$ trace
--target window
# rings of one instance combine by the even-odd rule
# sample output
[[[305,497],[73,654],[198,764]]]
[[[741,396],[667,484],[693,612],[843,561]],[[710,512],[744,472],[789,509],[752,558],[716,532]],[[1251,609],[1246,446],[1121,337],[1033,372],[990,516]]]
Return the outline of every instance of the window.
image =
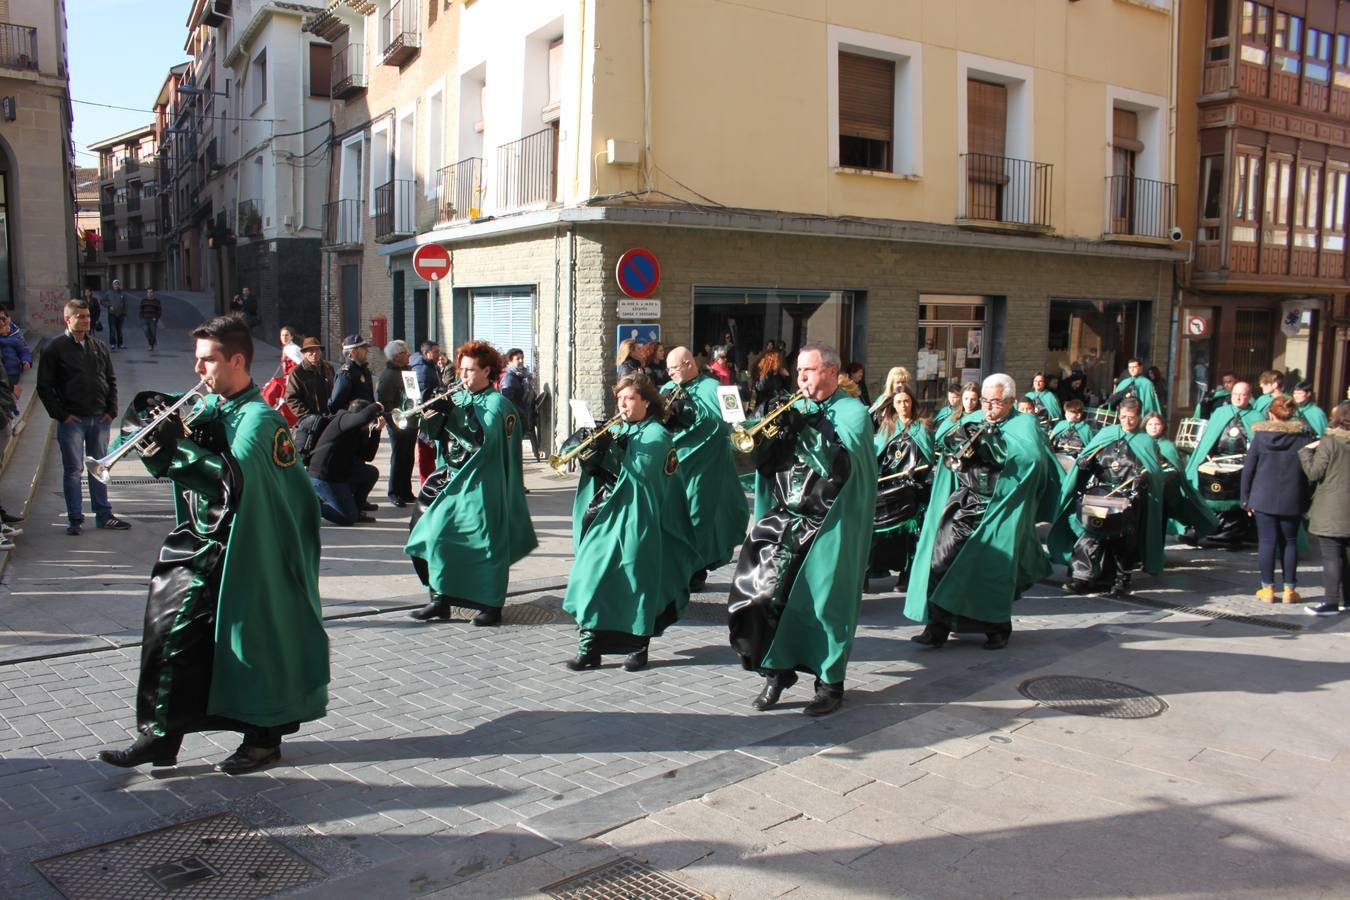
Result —
[[[1299,74],[1302,48],[1303,19],[1297,16],[1281,12],[1276,14],[1274,36],[1275,60],[1275,69],[1293,75]]]
[[[1288,242],[1288,230],[1291,212],[1293,162],[1290,158],[1280,155],[1272,155],[1267,164],[1265,202],[1262,239],[1265,244],[1279,246],[1286,246]]]
[[[1229,0],[1213,0],[1209,5],[1211,18],[1207,44],[1207,61],[1219,61],[1229,59],[1231,50],[1231,8]]]
[[[1347,181],[1350,176],[1350,170],[1345,164],[1329,163],[1326,174],[1326,190],[1323,198],[1322,243],[1324,250],[1342,252],[1345,246],[1346,206]]]
[[[1244,0],[1242,8],[1241,35],[1242,44],[1241,57],[1243,61],[1262,66],[1267,64],[1270,39],[1272,11],[1270,6],[1249,0]]]
[[[1256,227],[1260,190],[1260,151],[1240,149],[1234,160],[1235,167],[1233,183],[1232,208],[1232,237],[1233,241],[1252,243],[1256,242]]]
[[[311,43],[309,47],[309,96],[314,97],[321,97],[326,98],[331,96],[333,47],[325,44]]]
[[[887,171],[892,169],[892,149],[894,137],[894,109],[895,61],[841,51],[838,58],[839,88],[839,166]]]
[[[1331,34],[1313,28],[1309,28],[1307,32],[1306,55],[1304,63],[1304,73],[1309,80],[1325,83],[1329,82],[1331,63]]]
[[[439,189],[439,180],[436,175],[446,164],[444,157],[445,106],[443,88],[439,84],[428,93],[426,105],[427,111],[426,138],[426,176],[423,180],[427,198],[434,197]]]
[[[250,97],[254,111],[267,101],[267,55],[265,49],[252,62],[249,77]]]
[[[375,191],[390,181],[391,163],[391,148],[387,119],[379,129],[372,130],[370,141],[370,155],[369,159],[370,173],[368,184],[370,195],[368,199],[368,207],[370,216],[374,217],[376,208]]]
[[[1335,37],[1334,50],[1334,56],[1335,68],[1334,81],[1337,86],[1350,89],[1350,36],[1338,33]]]
[[[1295,204],[1293,221],[1294,229],[1294,247],[1316,249],[1318,244],[1317,233],[1320,205],[1320,193],[1322,173],[1322,166],[1316,162],[1300,162],[1297,168],[1294,199]]]

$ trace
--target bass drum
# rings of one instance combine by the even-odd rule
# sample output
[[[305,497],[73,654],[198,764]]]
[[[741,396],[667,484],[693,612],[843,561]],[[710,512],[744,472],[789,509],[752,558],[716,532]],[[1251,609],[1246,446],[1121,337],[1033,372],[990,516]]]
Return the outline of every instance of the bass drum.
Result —
[[[1240,498],[1242,463],[1234,462],[1216,462],[1211,461],[1200,464],[1197,468],[1199,476],[1199,487],[1201,496],[1205,499],[1216,501],[1234,501]]]

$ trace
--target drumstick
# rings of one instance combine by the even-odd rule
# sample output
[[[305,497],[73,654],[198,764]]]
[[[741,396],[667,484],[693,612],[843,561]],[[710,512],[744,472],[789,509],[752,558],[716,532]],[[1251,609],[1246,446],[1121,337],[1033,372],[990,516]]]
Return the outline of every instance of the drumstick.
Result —
[[[924,471],[932,467],[930,464],[922,464],[898,473],[895,473],[878,479],[878,483],[907,476],[916,473]]]
[[[1105,497],[1110,497],[1127,487],[1139,478],[1143,473],[1139,473],[1129,479],[1109,492]]]

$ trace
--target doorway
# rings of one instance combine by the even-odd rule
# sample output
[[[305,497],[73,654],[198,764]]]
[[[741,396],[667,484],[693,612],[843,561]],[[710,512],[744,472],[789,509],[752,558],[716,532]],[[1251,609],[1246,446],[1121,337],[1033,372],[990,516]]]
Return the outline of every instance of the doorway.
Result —
[[[989,306],[985,297],[968,295],[921,295],[917,336],[917,364],[913,378],[917,387],[920,415],[929,416],[946,403],[946,392],[949,384],[961,385],[969,381],[981,382],[985,374],[986,350],[990,337],[987,333]]]

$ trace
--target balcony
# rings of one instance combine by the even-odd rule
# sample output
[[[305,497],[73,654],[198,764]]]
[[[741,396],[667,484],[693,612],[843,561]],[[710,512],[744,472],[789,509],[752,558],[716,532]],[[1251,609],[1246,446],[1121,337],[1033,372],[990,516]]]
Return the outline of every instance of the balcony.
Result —
[[[140,160],[137,158],[127,157],[123,163],[123,171],[127,174],[135,173],[140,171],[141,165]]]
[[[144,235],[138,232],[133,232],[129,234],[127,248],[132,251],[141,251],[144,247]]]
[[[437,215],[436,224],[440,225],[477,218],[482,214],[482,203],[485,190],[483,183],[483,159],[472,157],[443,168],[437,173]]]
[[[375,193],[375,240],[380,243],[387,243],[415,235],[416,182],[412,179],[396,179],[376,188]]]
[[[497,148],[497,203],[499,208],[505,210],[550,203],[556,197],[556,173],[554,167],[554,129],[548,128]]]
[[[380,33],[381,37],[382,61],[385,65],[400,66],[419,52],[421,44],[421,36],[418,26],[418,0],[394,0],[388,12],[382,17]]]
[[[965,226],[995,230],[1046,233],[1052,230],[1050,215],[1052,172],[1051,164],[976,153],[967,153],[960,156],[964,197],[957,223]]]
[[[0,68],[38,72],[37,28],[5,23],[0,23]]]
[[[112,218],[114,215],[114,201],[110,198],[106,197],[100,200],[100,212],[102,217],[107,218]]]
[[[237,206],[237,219],[240,237],[251,238],[261,237],[263,233],[263,201],[259,199],[240,200]],[[222,215],[219,219],[218,226],[221,230],[225,230],[228,226]]]
[[[337,50],[332,57],[331,82],[331,97],[335,100],[344,100],[364,92],[367,86],[367,78],[365,70],[365,48],[363,44],[353,43]]]
[[[323,233],[321,247],[325,249],[355,249],[360,247],[362,243],[361,201],[356,199],[348,199],[329,202],[324,205]]]
[[[105,254],[110,254],[118,251],[118,243],[115,234],[110,233],[103,239],[102,248]]]
[[[142,204],[142,196],[140,192],[128,193],[127,204],[127,209],[128,213],[137,213],[141,210]]]
[[[1107,201],[1107,219],[1104,240],[1127,240],[1133,238],[1168,240],[1169,231],[1174,224],[1174,202],[1175,184],[1122,175],[1106,177]]]

